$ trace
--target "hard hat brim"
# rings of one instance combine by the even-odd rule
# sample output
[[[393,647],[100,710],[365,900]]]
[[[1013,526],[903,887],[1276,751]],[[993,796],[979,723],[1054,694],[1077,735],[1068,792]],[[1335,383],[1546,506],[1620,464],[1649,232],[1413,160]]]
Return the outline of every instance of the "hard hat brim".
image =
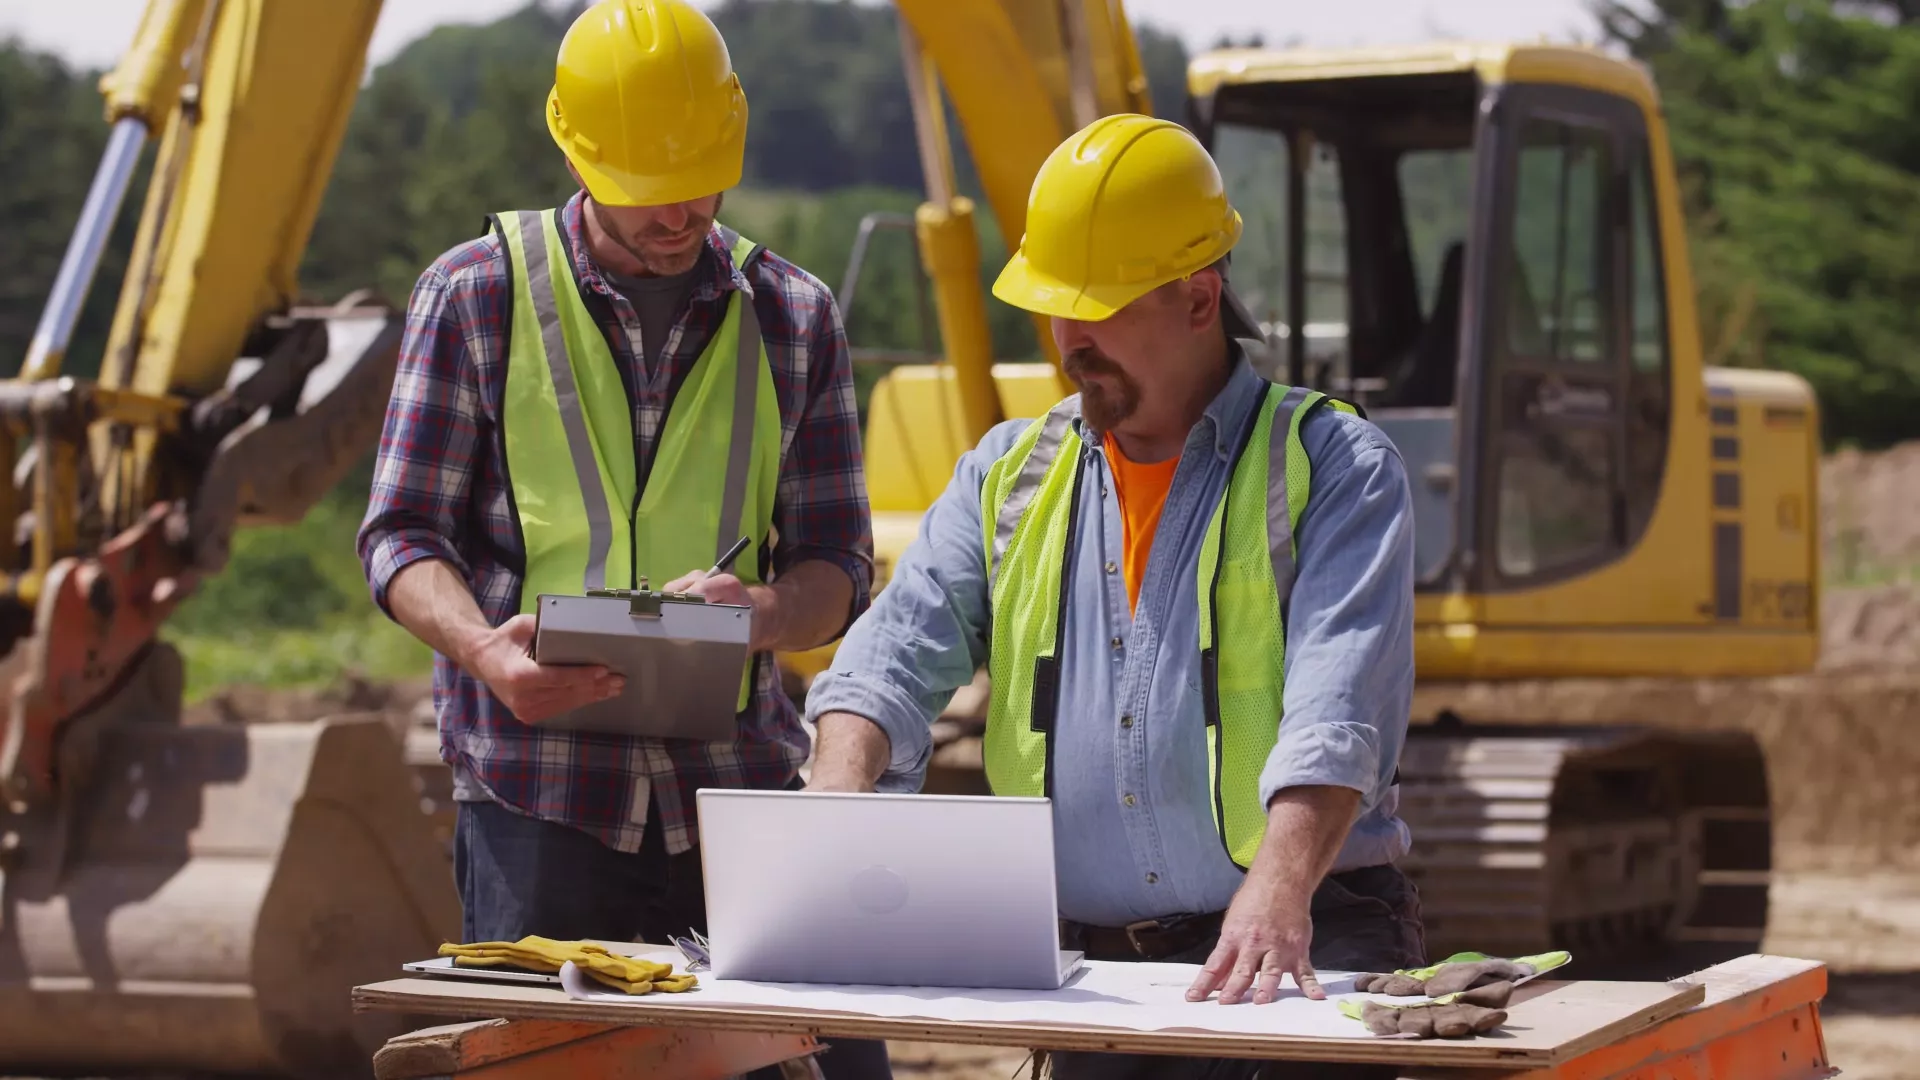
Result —
[[[997,298],[1015,307],[1038,314],[1084,322],[1103,322],[1154,287],[1152,282],[1144,282],[1140,287],[1107,285],[1076,286],[1043,271],[1026,258],[1024,251],[1016,251],[995,281],[992,290]]]
[[[552,138],[580,175],[590,196],[600,205],[622,207],[666,205],[705,198],[738,186],[743,174],[744,139],[722,140],[705,158],[688,163],[669,176],[642,176],[628,173],[585,158],[572,148],[560,127],[555,106],[557,87],[550,93],[545,122]]]
[[[1020,252],[1016,252],[996,279],[992,291],[996,297],[1013,306],[1039,314],[1085,322],[1104,321],[1158,285],[1150,279],[1140,287],[1093,286],[1083,290],[1039,270]],[[1257,320],[1228,282],[1222,273],[1221,316],[1226,333],[1231,337],[1264,342],[1266,337]]]

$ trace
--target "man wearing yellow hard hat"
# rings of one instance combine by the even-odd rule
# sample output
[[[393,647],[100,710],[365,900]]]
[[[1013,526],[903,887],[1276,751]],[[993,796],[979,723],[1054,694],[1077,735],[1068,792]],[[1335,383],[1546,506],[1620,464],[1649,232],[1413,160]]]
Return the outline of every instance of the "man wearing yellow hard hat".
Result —
[[[873,549],[849,356],[840,315],[820,280],[716,221],[726,190],[740,182],[749,109],[723,40],[712,22],[687,0],[601,0],[579,15],[561,42],[545,122],[581,190],[555,210],[501,209],[485,236],[450,249],[423,272],[413,294],[359,548],[375,601],[436,652],[435,698],[443,757],[455,773],[455,861],[467,942],[548,938],[662,941],[706,926],[694,794],[699,787],[795,788],[810,742],[770,654],[831,642],[868,604]],[[568,732],[542,724],[568,710],[619,692],[619,677],[601,670],[542,666],[527,657],[536,595],[639,586],[752,605],[751,662],[739,690],[736,738],[717,743]],[[838,1040],[820,1062],[828,1077],[890,1076],[883,1043]],[[752,541],[727,572],[705,576],[743,534]]]
[[[1038,419],[1001,423],[964,457],[872,608],[857,620],[807,699],[820,741],[809,787],[827,790],[915,790],[930,757],[930,722],[983,662],[992,680],[983,764],[995,794],[1052,797],[1063,944],[1095,958],[1200,963],[1188,998],[1256,1007],[1275,998],[1286,975],[1310,997],[1324,997],[1313,968],[1384,972],[1425,963],[1417,892],[1393,862],[1409,849],[1394,782],[1412,694],[1413,537],[1409,487],[1395,446],[1350,407],[1304,388],[1270,385],[1253,370],[1236,339],[1260,334],[1224,282],[1224,263],[1243,230],[1213,160],[1183,127],[1125,114],[1097,120],[1054,150],[1033,181],[1023,242],[993,287],[1002,301],[1049,316],[1066,372],[1080,390]],[[1055,1076],[1294,1076],[1276,1064],[1060,1053]]]

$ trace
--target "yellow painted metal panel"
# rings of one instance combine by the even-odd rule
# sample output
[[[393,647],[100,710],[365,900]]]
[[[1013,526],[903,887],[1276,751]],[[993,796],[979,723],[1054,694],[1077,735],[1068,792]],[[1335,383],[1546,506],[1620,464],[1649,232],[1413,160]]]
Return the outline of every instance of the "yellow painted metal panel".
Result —
[[[922,512],[945,489],[959,457],[978,442],[967,434],[954,368],[944,365],[900,366],[876,383],[869,401],[865,447],[869,502],[874,511]],[[1052,366],[1044,363],[994,364],[991,371],[1005,417],[1028,418],[1039,416],[1065,395]]]
[[[1487,627],[1424,625],[1415,628],[1415,664],[1421,681],[1531,679],[1590,677],[1761,677],[1809,671],[1817,658],[1817,642],[1809,635],[1709,626],[1691,630],[1654,628]]]

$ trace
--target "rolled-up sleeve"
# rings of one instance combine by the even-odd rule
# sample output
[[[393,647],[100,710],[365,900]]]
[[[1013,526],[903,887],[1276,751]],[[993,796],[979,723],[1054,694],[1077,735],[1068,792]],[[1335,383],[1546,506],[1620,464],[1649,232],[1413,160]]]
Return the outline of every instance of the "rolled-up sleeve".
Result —
[[[990,616],[979,493],[987,468],[1015,442],[1030,420],[1015,420],[994,427],[976,448],[963,455],[946,490],[930,507],[886,585],[841,641],[829,669],[816,678],[807,695],[807,711],[810,722],[829,712],[848,712],[867,718],[881,728],[891,743],[889,766],[877,786],[881,791],[916,791],[920,787],[932,748],[930,726],[958,688],[967,684],[986,659]]]
[[[467,577],[472,572],[459,552],[482,439],[481,396],[448,279],[436,265],[421,276],[410,298],[393,386],[376,455],[368,508],[355,542],[374,602],[391,618],[388,588],[394,576],[407,565],[425,558],[445,559]]]
[[[1313,468],[1312,483],[1297,535],[1297,570],[1288,608],[1283,719],[1260,782],[1263,805],[1284,788],[1309,785],[1343,786],[1361,792],[1363,814],[1388,792],[1407,731],[1413,691],[1413,526],[1411,496],[1402,459],[1386,436],[1365,420],[1322,410],[1302,432]]]

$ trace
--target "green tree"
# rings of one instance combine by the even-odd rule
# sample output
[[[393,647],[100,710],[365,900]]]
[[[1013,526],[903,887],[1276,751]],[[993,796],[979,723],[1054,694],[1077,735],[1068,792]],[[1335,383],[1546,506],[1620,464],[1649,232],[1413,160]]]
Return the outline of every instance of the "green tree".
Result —
[[[95,72],[74,72],[58,59],[9,40],[0,44],[0,227],[7,237],[0,267],[0,360],[9,375],[19,370],[53,284],[109,134]],[[97,372],[137,222],[150,152],[136,172],[77,325],[63,372],[85,378]]]
[[[1609,35],[1650,65],[1660,85],[1685,192],[1707,349],[1721,362],[1782,367],[1807,377],[1821,395],[1827,437],[1877,445],[1920,434],[1920,191],[1920,3],[1757,0],[1740,6],[1715,0],[1661,0],[1650,7],[1608,1],[1595,7]]]

